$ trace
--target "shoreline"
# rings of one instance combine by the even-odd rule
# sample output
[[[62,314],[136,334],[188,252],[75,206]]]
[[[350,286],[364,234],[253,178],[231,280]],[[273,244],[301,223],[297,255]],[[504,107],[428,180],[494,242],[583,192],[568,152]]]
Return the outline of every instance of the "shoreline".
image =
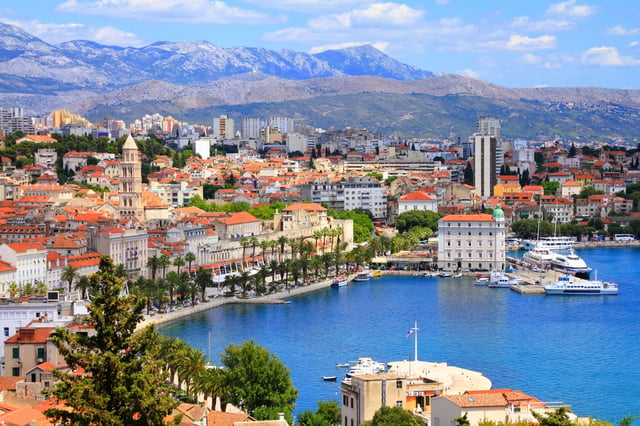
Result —
[[[300,286],[278,292],[256,297],[243,299],[236,296],[230,297],[220,297],[212,299],[206,302],[202,302],[198,304],[181,308],[174,311],[161,314],[157,313],[152,316],[145,315],[143,320],[139,323],[136,329],[138,331],[149,325],[158,325],[179,319],[214,308],[229,304],[285,304],[288,298],[320,290],[331,287],[334,279],[329,279],[306,285]]]

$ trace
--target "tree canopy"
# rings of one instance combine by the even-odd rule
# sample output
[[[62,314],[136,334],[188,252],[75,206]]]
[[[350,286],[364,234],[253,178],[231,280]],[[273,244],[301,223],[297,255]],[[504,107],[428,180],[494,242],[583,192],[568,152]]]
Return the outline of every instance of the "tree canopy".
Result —
[[[393,407],[383,406],[377,410],[371,420],[363,423],[363,426],[417,426],[424,425],[424,422],[401,407]]]
[[[132,296],[120,297],[123,282],[114,274],[115,268],[109,256],[101,256],[99,271],[89,278],[89,288],[93,298],[88,308],[89,312],[88,325],[93,329],[93,333],[75,333],[59,326],[51,339],[73,374],[56,370],[52,371],[58,381],[50,393],[67,404],[71,410],[53,408],[44,412],[47,416],[64,425],[164,425],[164,417],[171,412],[175,405],[161,362],[157,360],[159,338],[151,325],[138,333],[134,333],[141,319],[145,301]]]
[[[256,344],[251,340],[240,345],[230,344],[221,355],[221,361],[225,368],[222,380],[224,386],[228,391],[228,401],[260,420],[266,420],[279,412],[283,412],[291,424],[292,422],[292,414],[297,396],[297,391],[294,387],[290,377],[290,370],[274,355],[269,353],[267,349]]]
[[[297,420],[297,426],[331,426],[340,425],[341,417],[341,412],[337,401],[320,401],[316,403],[318,407],[315,413],[310,410],[307,410],[299,414]]]
[[[395,224],[398,231],[402,233],[416,226],[425,227],[429,228],[435,232],[438,228],[438,221],[442,216],[439,214],[431,211],[415,210],[402,213],[396,218]]]

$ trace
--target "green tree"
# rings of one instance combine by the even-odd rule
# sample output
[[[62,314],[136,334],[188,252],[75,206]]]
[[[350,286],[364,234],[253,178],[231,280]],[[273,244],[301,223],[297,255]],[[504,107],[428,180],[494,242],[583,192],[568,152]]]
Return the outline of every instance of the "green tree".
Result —
[[[396,218],[395,224],[397,229],[401,234],[416,226],[425,227],[429,228],[435,232],[438,227],[438,220],[442,217],[440,214],[430,211],[414,210],[402,213]]]
[[[555,181],[545,181],[541,183],[544,190],[544,194],[547,195],[556,195],[557,192],[559,188],[559,182]]]
[[[222,383],[228,392],[228,401],[232,404],[239,407],[251,415],[261,420],[268,420],[264,418],[259,418],[261,414],[265,414],[265,408],[269,408],[270,413],[274,410],[285,413],[290,424],[292,424],[292,413],[297,395],[297,391],[294,387],[290,377],[290,371],[277,357],[261,346],[255,345],[253,341],[248,341],[240,345],[229,344],[221,356],[221,361],[225,368],[223,372]]]
[[[71,295],[73,288],[73,281],[78,277],[77,268],[76,268],[71,265],[68,265],[62,269],[61,278],[63,281],[67,281],[68,285],[68,294]]]
[[[93,297],[89,310],[89,321],[94,331],[88,334],[76,333],[61,327],[57,328],[52,337],[53,342],[71,371],[83,371],[83,374],[70,374],[57,370],[52,371],[58,381],[50,393],[64,402],[69,409],[50,408],[44,413],[60,425],[164,425],[164,418],[175,406],[161,361],[158,361],[159,339],[152,325],[138,333],[134,333],[141,319],[145,301],[134,296],[120,297],[123,281],[114,275],[114,266],[109,256],[101,256],[99,271],[90,277],[90,291]]]
[[[457,426],[470,426],[470,422],[468,418],[468,413],[464,412],[466,413],[462,416],[459,416],[453,419],[455,421]]]
[[[363,423],[363,426],[417,426],[424,425],[424,422],[401,407],[393,407],[383,406],[375,412],[372,420]]]
[[[474,185],[474,172],[470,162],[467,162],[463,172],[463,183],[469,185]]]
[[[542,414],[532,411],[533,416],[538,420],[540,426],[573,426],[574,424],[569,417],[570,410],[565,407],[561,407],[550,413]]]
[[[310,410],[307,410],[299,414],[297,425],[300,426],[336,426],[341,424],[341,412],[337,401],[320,401],[316,403],[318,407],[315,413]]]
[[[211,270],[203,268],[204,267],[199,267],[195,275],[195,282],[196,288],[200,290],[201,294],[201,302],[205,301],[206,288],[212,286],[212,275]]]

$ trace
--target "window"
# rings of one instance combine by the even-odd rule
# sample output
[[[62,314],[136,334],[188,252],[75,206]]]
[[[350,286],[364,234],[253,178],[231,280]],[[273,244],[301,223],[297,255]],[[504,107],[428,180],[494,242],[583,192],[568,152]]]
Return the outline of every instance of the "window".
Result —
[[[402,407],[403,405],[401,400],[397,400],[395,405],[397,406],[395,407]]]
[[[43,347],[41,348],[37,348],[37,358],[40,359],[44,360],[45,356],[45,348]]]
[[[13,359],[19,359],[20,357],[20,352],[19,347],[16,347],[12,348],[12,355]]]
[[[348,406],[348,396],[344,395],[343,396],[343,406]]]
[[[351,401],[351,408],[354,408],[354,399],[352,396]]]
[[[12,377],[13,375],[15,377],[20,376],[20,367],[13,367],[12,370]]]
[[[348,420],[346,415],[344,418],[344,426],[348,426]]]
[[[396,387],[397,389],[401,389],[403,386],[403,384],[401,380],[397,380],[399,381],[396,381]]]
[[[9,327],[4,327],[4,335],[5,337],[9,337]]]

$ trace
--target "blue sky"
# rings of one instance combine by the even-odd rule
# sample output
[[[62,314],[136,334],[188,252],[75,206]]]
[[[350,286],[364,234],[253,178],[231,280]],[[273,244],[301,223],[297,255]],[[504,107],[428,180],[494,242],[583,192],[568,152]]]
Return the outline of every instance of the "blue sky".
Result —
[[[305,0],[4,0],[0,5],[0,20],[19,26],[49,43],[80,39],[121,46],[141,46],[159,41],[205,40],[222,47],[242,46],[303,51],[313,53],[328,49],[369,43],[402,62],[435,72],[461,74],[509,87],[582,86],[640,89],[640,2],[636,0],[577,0],[559,1],[425,0],[421,1]]]

